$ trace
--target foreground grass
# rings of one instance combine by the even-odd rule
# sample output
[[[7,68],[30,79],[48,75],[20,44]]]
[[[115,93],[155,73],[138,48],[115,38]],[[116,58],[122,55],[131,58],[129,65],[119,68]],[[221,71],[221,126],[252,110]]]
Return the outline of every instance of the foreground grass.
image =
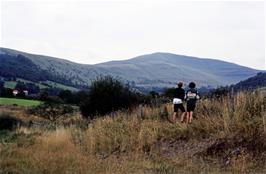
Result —
[[[199,102],[196,113],[197,118],[191,125],[187,125],[178,123],[173,124],[160,118],[165,114],[165,108],[145,108],[144,113],[141,118],[138,110],[132,113],[122,112],[118,112],[107,117],[94,120],[90,125],[88,129],[82,129],[74,126],[66,128],[59,127],[55,130],[41,130],[37,128],[19,128],[16,132],[2,133],[2,143],[0,143],[0,173],[266,173],[266,131],[265,98],[261,93],[246,94],[242,93],[232,98],[228,98],[212,101],[208,100]],[[170,104],[167,108],[169,113],[173,113]]]
[[[41,101],[35,100],[20,99],[12,98],[2,98],[1,96],[0,101],[0,105],[11,105],[26,106],[36,106],[41,104]]]

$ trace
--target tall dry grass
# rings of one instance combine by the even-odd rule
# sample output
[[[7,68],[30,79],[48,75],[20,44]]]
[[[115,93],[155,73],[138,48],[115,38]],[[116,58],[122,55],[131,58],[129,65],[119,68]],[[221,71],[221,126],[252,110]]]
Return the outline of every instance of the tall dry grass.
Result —
[[[0,145],[0,173],[212,173],[237,172],[241,173],[258,172],[265,172],[266,160],[266,153],[265,96],[258,92],[253,93],[240,93],[233,97],[226,97],[220,100],[207,100],[199,102],[195,114],[196,118],[191,125],[182,124],[178,122],[174,124],[162,119],[162,115],[168,114],[171,118],[172,108],[171,104],[157,108],[145,108],[141,114],[139,108],[132,113],[118,112],[105,117],[94,120],[86,130],[77,128],[76,126],[65,128],[59,128],[53,131],[49,130],[45,131],[36,129],[23,129],[17,130],[15,138],[11,141]],[[165,107],[168,109],[166,114]]]

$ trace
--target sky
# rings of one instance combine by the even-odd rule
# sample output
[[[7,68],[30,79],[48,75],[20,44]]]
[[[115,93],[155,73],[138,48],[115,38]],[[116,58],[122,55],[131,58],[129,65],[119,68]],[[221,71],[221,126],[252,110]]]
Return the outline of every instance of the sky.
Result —
[[[96,0],[94,1],[1,1],[0,36],[0,46],[27,52],[57,57],[66,59],[79,63],[94,64],[114,60],[122,60],[132,58],[140,55],[158,52],[167,52],[184,55],[223,60],[258,69],[265,69],[265,6],[264,1],[176,1],[108,1]]]

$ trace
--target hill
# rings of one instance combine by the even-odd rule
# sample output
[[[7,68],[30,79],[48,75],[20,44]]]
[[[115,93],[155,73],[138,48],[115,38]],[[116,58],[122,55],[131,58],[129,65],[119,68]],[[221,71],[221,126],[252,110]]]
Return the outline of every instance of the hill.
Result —
[[[210,86],[215,87],[218,85],[226,85],[235,83],[239,81],[255,75],[254,72],[258,72],[257,70],[218,60],[208,59],[179,55],[168,53],[152,53],[154,54],[145,55],[124,61],[113,61],[96,65],[96,66],[105,68],[109,67],[112,71],[119,75],[128,77],[128,79],[133,79],[143,85],[148,85],[152,84],[156,86],[164,84],[175,85],[176,81],[181,80],[185,82],[195,81],[201,86]]]
[[[190,81],[194,81],[200,85],[198,86],[208,86],[215,87],[221,85],[229,85],[248,78],[255,75],[260,70],[257,70],[231,63],[218,60],[193,57],[173,54],[169,53],[156,53],[139,56],[131,59],[120,61],[113,61],[92,65],[80,64],[62,59],[40,55],[31,54],[5,48],[0,48],[0,59],[1,65],[0,76],[5,77],[14,77],[21,78],[32,81],[51,81],[70,86],[81,88],[89,85],[91,81],[100,75],[109,75],[121,78],[124,82],[129,83],[132,87],[140,89],[145,89],[160,88],[174,86],[177,80],[181,80],[187,83]]]
[[[248,78],[248,79],[241,81],[238,83],[234,85],[234,89],[241,90],[247,90],[254,89],[262,87],[266,87],[266,72],[261,72],[256,75],[256,76]]]

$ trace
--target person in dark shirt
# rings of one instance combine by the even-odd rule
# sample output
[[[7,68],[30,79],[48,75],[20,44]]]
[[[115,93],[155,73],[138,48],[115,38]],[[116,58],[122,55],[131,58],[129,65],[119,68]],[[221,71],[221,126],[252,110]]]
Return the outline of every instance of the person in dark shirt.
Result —
[[[183,103],[185,96],[185,90],[182,88],[183,84],[182,82],[178,82],[177,86],[179,87],[175,88],[173,99],[174,97],[173,102],[174,106],[173,121],[176,121],[176,115],[178,111],[178,109],[180,109],[182,113],[181,118],[181,122],[183,122],[186,114],[185,107],[184,109]]]
[[[195,89],[196,85],[194,82],[190,82],[189,84],[189,88],[186,92],[186,94],[185,98],[187,102],[187,114],[186,119],[187,123],[191,123],[193,118],[193,113],[195,109],[196,105],[196,101],[199,99],[199,95],[197,90]]]

